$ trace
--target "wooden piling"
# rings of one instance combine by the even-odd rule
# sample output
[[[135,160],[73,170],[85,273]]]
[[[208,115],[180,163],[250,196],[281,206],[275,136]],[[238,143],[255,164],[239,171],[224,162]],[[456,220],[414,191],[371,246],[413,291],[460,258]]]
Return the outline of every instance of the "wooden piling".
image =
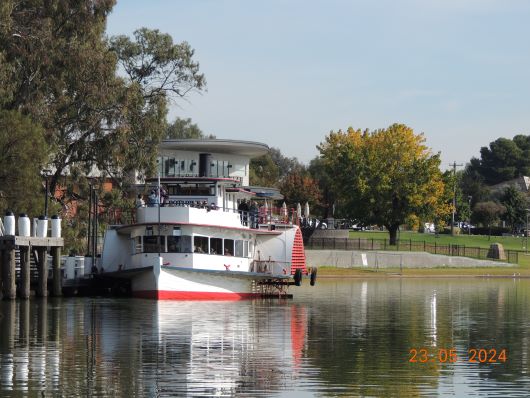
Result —
[[[37,247],[38,257],[38,282],[36,292],[37,296],[44,297],[48,296],[47,285],[48,276],[47,253],[47,247]]]
[[[0,250],[0,301],[3,297],[3,284],[2,284],[4,268],[3,265],[4,261],[3,260],[4,255],[3,250]]]
[[[20,254],[20,289],[19,294],[22,299],[28,299],[30,296],[30,261],[29,252],[30,254],[29,246],[19,246]]]
[[[53,296],[62,296],[62,286],[61,263],[61,247],[52,247],[53,267]]]
[[[4,270],[3,287],[3,294],[4,298],[9,299],[16,299],[16,280],[15,269],[16,265],[15,258],[15,251],[14,247],[10,247],[4,251],[4,255],[3,266]]]

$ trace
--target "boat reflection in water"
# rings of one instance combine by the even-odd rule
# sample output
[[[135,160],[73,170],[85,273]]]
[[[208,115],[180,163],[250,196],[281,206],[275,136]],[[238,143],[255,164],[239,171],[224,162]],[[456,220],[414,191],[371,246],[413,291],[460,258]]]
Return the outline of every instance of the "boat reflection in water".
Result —
[[[182,302],[166,301],[98,299],[72,300],[48,299],[31,301],[1,302],[0,371],[0,396],[22,392],[87,396],[164,395],[230,396],[242,389],[247,393],[258,394],[283,388],[301,364],[307,330],[307,309],[289,302],[257,300],[245,302]]]
[[[158,341],[154,342],[154,348],[158,349],[158,358],[161,364],[146,380],[158,379],[157,388],[173,390],[174,382],[171,376],[177,360],[181,377],[179,387],[188,392],[231,395],[238,391],[238,387],[244,383],[246,391],[254,388],[258,391],[269,390],[271,385],[281,385],[283,379],[295,368],[300,365],[301,353],[304,347],[307,324],[306,309],[289,304],[282,307],[266,305],[259,309],[260,303],[254,302],[244,306],[220,303],[181,303],[177,305],[169,302],[157,304]],[[176,323],[174,318],[177,307],[184,313],[189,315]],[[166,377],[160,377],[160,371],[164,372]]]

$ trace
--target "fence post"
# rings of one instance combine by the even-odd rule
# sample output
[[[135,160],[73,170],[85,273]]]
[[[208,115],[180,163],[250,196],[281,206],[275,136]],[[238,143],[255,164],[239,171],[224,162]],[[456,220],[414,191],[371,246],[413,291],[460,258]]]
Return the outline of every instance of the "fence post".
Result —
[[[409,251],[412,251],[412,240],[413,239],[409,238]]]
[[[400,241],[399,239],[396,240],[397,246],[397,251],[399,251]]]
[[[423,251],[426,252],[426,242],[424,239],[423,244]]]
[[[387,247],[386,242],[387,241],[385,237],[384,242],[384,249],[385,251]]]
[[[374,248],[374,238],[371,238],[371,250],[375,249]]]
[[[358,250],[361,250],[361,246],[360,241],[362,239],[358,238]]]
[[[435,254],[437,254],[437,243],[435,240]]]

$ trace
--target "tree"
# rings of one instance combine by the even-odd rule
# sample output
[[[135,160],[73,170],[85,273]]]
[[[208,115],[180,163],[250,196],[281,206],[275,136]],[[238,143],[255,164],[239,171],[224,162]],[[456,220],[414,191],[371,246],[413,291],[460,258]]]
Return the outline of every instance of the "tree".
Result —
[[[491,201],[485,202],[480,202],[475,205],[473,209],[473,220],[476,222],[481,224],[489,229],[489,236],[491,236],[491,227],[494,223],[498,222],[500,216],[506,212],[506,208],[502,205],[498,203]]]
[[[482,147],[480,151],[481,159],[473,158],[471,161],[470,167],[482,176],[485,183],[490,185],[513,179],[522,176],[530,174],[530,136],[518,135],[511,140],[506,138],[499,138],[489,144],[489,147]]]
[[[44,188],[40,177],[41,171],[48,159],[48,147],[44,138],[44,130],[39,126],[33,123],[29,118],[15,111],[0,110],[0,160],[0,208],[9,209],[17,213],[30,213],[35,210],[44,208]]]
[[[202,131],[196,124],[192,123],[191,118],[184,119],[177,117],[173,122],[168,125],[166,132],[165,139],[213,139],[217,138],[213,135],[208,135],[202,132]]]
[[[147,175],[154,170],[156,148],[166,129],[167,102],[174,98],[182,98],[194,90],[201,90],[205,83],[204,76],[198,72],[199,65],[192,59],[193,51],[187,43],[173,44],[171,37],[155,30],[141,29],[135,32],[135,40],[120,35],[108,42],[104,34],[107,14],[112,10],[115,0],[69,2],[36,0],[7,1],[0,9],[1,26],[0,31],[0,88],[5,96],[1,101],[5,109],[19,110],[43,126],[52,150],[51,163],[54,173],[51,179],[51,190],[55,189],[60,177],[72,167],[82,167],[87,174],[94,166],[113,177],[118,184],[134,170]],[[126,78],[117,75],[118,62],[123,68]]]
[[[298,203],[304,204],[303,203],[308,202],[312,207],[316,206],[320,206],[321,198],[321,194],[317,183],[313,178],[298,171],[294,170],[282,180],[279,186],[281,192],[284,196],[286,204],[294,207]]]
[[[526,214],[526,210],[528,207],[528,201],[525,195],[514,187],[510,186],[506,187],[500,199],[500,203],[505,207],[505,211],[502,216],[502,220],[506,221],[511,228],[513,234],[517,233],[518,228],[525,225]]]
[[[282,180],[293,171],[304,172],[305,170],[304,166],[295,158],[289,158],[284,156],[278,148],[271,148],[269,152],[257,158],[251,159],[250,164],[250,184],[253,185],[269,187],[278,187]]]
[[[450,207],[443,201],[444,186],[439,168],[440,162],[439,155],[433,155],[425,145],[423,135],[415,135],[412,129],[404,125],[394,124],[387,128],[371,132],[367,130],[363,131],[350,128],[345,132],[331,132],[318,147],[328,174],[333,176],[332,185],[333,189],[349,216],[367,224],[375,224],[384,225],[390,233],[390,244],[395,244],[399,226],[413,214],[421,218],[429,217],[444,218],[450,211]]]
[[[462,198],[469,198],[470,195],[472,199],[472,205],[481,202],[489,200],[491,196],[491,193],[488,187],[484,182],[484,178],[472,164],[477,161],[472,159],[471,163],[466,165],[458,182],[459,189],[462,193]]]
[[[92,163],[96,152],[101,151],[100,142],[115,119],[115,101],[120,82],[116,77],[116,65],[115,56],[109,52],[104,38],[105,20],[115,1],[104,0],[94,3],[89,1],[73,3],[55,1],[31,0],[13,2],[8,0],[11,5],[6,29],[0,32],[0,49],[12,71],[5,79],[12,84],[11,100],[3,104],[5,109],[19,110],[44,127],[47,140],[51,145],[52,153],[50,161],[55,173],[50,179],[52,193],[61,174],[73,163]]]
[[[82,1],[38,0],[5,0],[0,3],[0,109],[16,111],[28,116],[35,124],[43,127],[45,138],[51,149],[48,164],[53,171],[50,181],[50,191],[55,192],[59,185],[66,194],[62,200],[64,207],[73,199],[81,207],[86,191],[78,188],[88,174],[96,168],[103,177],[110,176],[124,193],[133,170],[145,175],[153,173],[158,144],[166,132],[167,103],[174,99],[181,99],[194,90],[201,91],[205,84],[204,76],[199,71],[199,64],[193,60],[193,51],[187,43],[174,44],[171,37],[156,30],[142,29],[134,32],[134,40],[120,35],[109,41],[105,36],[106,18],[114,6],[115,0]],[[126,75],[118,74],[119,64]],[[75,174],[80,178],[64,178]]]
[[[317,212],[320,212],[324,218],[335,217],[336,199],[332,187],[332,177],[328,175],[324,166],[323,158],[317,157],[312,159],[308,167],[308,171],[312,178],[318,183],[321,194],[321,199],[320,206],[317,205]],[[341,209],[342,211],[340,204],[337,212],[340,216]]]
[[[280,171],[278,166],[273,161],[269,152],[267,154],[251,159],[249,169],[249,177],[250,185],[266,187],[275,187],[279,180]]]

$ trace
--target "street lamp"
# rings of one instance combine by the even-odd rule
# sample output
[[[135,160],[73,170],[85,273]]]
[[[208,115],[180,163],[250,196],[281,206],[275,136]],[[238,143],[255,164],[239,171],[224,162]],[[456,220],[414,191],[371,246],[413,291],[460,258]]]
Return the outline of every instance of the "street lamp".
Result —
[[[470,235],[471,225],[471,205],[472,197],[470,194],[468,197],[469,210],[469,214],[468,231],[468,235]]]
[[[49,169],[43,169],[42,172],[43,177],[44,175],[45,181],[45,199],[44,216],[47,217],[48,213],[48,198],[49,194],[48,183],[48,178],[51,174],[51,170]]]

